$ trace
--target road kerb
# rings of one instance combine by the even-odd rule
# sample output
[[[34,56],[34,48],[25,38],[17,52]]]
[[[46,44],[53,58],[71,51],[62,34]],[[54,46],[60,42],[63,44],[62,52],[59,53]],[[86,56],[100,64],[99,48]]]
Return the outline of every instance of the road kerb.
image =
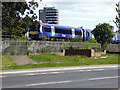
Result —
[[[18,71],[20,70],[16,71],[18,70],[12,71],[4,71],[0,72],[0,74],[12,74],[25,73],[39,72],[53,71],[60,71],[71,70],[84,69],[89,69],[102,68],[117,68],[120,66],[116,65],[107,65],[109,66],[105,65],[107,66],[103,66],[97,65],[99,66],[94,66],[96,67],[92,66],[84,67],[80,66],[72,67],[63,67],[49,68],[47,69],[41,68],[34,70],[36,69],[32,70],[31,69],[25,70],[21,71],[23,70]]]

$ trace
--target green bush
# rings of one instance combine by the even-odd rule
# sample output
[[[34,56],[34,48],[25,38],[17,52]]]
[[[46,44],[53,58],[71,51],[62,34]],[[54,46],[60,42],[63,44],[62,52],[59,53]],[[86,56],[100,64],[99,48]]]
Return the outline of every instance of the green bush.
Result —
[[[87,46],[86,50],[87,49],[92,49],[92,47],[91,46]]]
[[[99,43],[93,38],[92,39],[88,39],[87,41],[84,42],[91,43]]]
[[[82,42],[82,38],[80,37],[76,37],[78,38],[73,38],[73,40],[71,41],[76,42]]]
[[[66,48],[72,50],[74,49],[78,49],[73,45],[71,45]]]
[[[102,49],[105,50],[110,50],[110,45],[106,44],[103,44]]]
[[[22,34],[22,38],[26,40],[27,40],[27,36],[23,35]]]
[[[48,38],[44,35],[42,38],[43,41],[44,39],[44,41]]]

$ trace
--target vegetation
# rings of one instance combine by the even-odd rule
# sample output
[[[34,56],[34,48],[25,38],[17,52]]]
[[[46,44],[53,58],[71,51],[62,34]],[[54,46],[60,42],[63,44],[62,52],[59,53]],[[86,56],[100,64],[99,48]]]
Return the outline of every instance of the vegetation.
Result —
[[[66,48],[64,49],[70,49],[71,50],[76,49],[78,48],[73,45],[71,45]]]
[[[120,12],[119,8],[119,4],[116,4],[117,8],[116,9],[118,16],[117,14],[115,20],[112,21],[116,24],[116,25],[120,33],[120,21],[119,12]]]
[[[34,12],[34,11],[38,5],[36,2],[29,2],[28,4],[25,2],[2,2],[2,33],[3,37],[13,38],[24,37],[25,33],[28,31],[27,28],[28,26],[32,24],[32,25],[36,27],[38,26],[38,22],[36,20],[37,16]],[[27,13],[24,12],[27,11]],[[24,18],[23,16],[24,14]],[[31,18],[30,16],[31,14]]]
[[[114,34],[110,28],[110,25],[107,23],[102,23],[104,24],[100,24],[96,25],[96,29],[95,27],[94,30],[92,32],[94,36],[98,43],[101,43],[101,47],[102,46],[107,43],[111,41],[114,35]]]
[[[25,65],[11,66],[7,66],[2,68],[3,70],[18,69],[25,69],[36,68],[51,67],[56,67],[69,66],[73,66],[88,65],[93,65],[108,64],[118,64],[118,60],[119,56],[118,54],[107,54],[100,57],[94,58],[92,58],[85,56],[61,56],[53,54],[43,53],[44,54],[36,55],[30,55],[29,57],[35,61],[36,62],[46,62],[48,63],[38,64],[31,64]],[[100,58],[103,57],[107,57],[103,59],[104,58]]]
[[[76,42],[82,42],[83,41],[81,37],[76,37],[78,38],[73,38],[73,40],[71,41]]]
[[[91,38],[93,39],[90,39],[84,42],[89,43],[99,43],[94,39],[96,38]]]
[[[16,65],[10,57],[11,56],[4,56],[3,54],[2,59],[2,65]]]

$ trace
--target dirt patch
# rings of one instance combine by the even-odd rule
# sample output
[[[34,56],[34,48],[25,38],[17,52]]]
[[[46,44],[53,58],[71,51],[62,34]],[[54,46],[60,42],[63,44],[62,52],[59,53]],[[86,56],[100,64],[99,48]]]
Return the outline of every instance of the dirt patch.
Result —
[[[25,56],[21,55],[18,55],[20,56],[10,56],[12,59],[16,64],[17,65],[21,65],[30,64],[34,64],[35,62],[27,56],[23,55]]]
[[[20,65],[33,64],[37,64],[50,63],[63,63],[61,62],[36,62],[28,57],[27,55],[20,55],[16,56],[10,56],[12,59],[16,64],[17,65],[5,65],[1,67],[8,66],[13,66]]]

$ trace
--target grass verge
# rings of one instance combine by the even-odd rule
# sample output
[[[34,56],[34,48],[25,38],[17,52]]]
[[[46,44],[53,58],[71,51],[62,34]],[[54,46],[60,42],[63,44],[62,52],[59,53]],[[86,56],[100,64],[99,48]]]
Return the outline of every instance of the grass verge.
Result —
[[[6,56],[2,55],[2,65],[16,65],[13,61],[10,56]]]
[[[38,68],[53,67],[58,67],[69,66],[73,66],[88,65],[93,65],[108,64],[119,64],[118,59],[119,61],[119,57],[120,55],[118,54],[109,54],[103,55],[100,57],[95,58],[91,58],[86,56],[61,56],[53,54],[43,53],[44,54],[36,55],[30,55],[29,57],[36,62],[47,62],[49,63],[37,64],[31,64],[25,65],[9,66],[3,67],[2,70],[6,70],[19,69],[25,69]],[[60,63],[53,63],[55,62],[62,62]]]

